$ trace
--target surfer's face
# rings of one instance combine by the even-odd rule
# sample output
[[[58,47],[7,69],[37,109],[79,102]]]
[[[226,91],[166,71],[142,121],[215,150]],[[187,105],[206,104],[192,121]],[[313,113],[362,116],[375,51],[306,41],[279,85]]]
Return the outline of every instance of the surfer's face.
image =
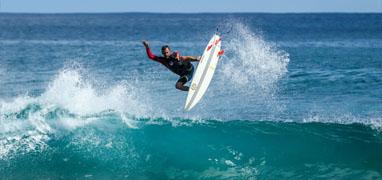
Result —
[[[169,48],[166,48],[162,50],[162,54],[165,58],[169,58],[171,54],[171,52]]]

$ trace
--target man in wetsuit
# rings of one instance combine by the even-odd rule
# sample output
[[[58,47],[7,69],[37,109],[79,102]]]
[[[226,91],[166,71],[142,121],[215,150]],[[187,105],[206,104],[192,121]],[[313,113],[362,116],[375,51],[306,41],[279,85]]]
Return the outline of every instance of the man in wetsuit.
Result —
[[[174,73],[180,76],[180,77],[176,84],[176,88],[183,91],[188,91],[190,87],[183,85],[187,82],[192,78],[194,71],[194,67],[191,63],[191,62],[200,60],[200,57],[188,56],[180,56],[178,52],[176,52],[172,53],[170,47],[166,45],[161,47],[161,51],[163,56],[157,56],[153,55],[150,49],[149,45],[147,41],[143,41],[143,45],[145,46],[147,54],[149,58],[160,63],[166,67]]]

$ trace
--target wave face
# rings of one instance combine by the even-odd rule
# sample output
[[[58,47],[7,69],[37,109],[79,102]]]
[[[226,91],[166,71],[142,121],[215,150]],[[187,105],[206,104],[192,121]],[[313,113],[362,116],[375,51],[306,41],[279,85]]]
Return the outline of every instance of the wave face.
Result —
[[[292,178],[304,179],[313,177],[318,178],[355,178],[360,179],[381,178],[381,167],[382,133],[378,130],[359,124],[344,125],[340,124],[310,123],[293,123],[262,121],[248,121],[234,120],[226,122],[213,120],[203,121],[196,121],[187,119],[137,118],[111,110],[106,110],[102,112],[89,115],[80,115],[61,108],[49,107],[36,103],[30,104],[16,112],[3,115],[2,122],[0,147],[1,169],[1,178],[71,178],[122,178],[137,179],[141,178],[188,179],[251,179],[271,177]]]
[[[63,14],[59,15],[19,14],[0,14],[0,179],[78,179],[86,178],[109,179],[279,179],[382,179],[382,63],[381,14],[233,14]],[[210,87],[201,101],[191,112],[183,112],[186,94],[175,89],[176,76],[159,64],[148,60],[141,44],[141,39],[148,39],[155,54],[159,54],[161,45],[169,44],[173,50],[180,50],[182,55],[199,55],[217,26],[222,31],[224,55],[221,59]]]

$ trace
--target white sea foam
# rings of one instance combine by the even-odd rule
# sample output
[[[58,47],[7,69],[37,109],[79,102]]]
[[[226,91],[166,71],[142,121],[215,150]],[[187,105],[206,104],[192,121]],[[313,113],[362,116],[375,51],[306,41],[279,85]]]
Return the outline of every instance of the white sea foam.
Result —
[[[126,82],[121,82],[109,87],[99,87],[94,85],[92,80],[87,80],[85,75],[81,74],[82,70],[78,69],[66,68],[61,70],[49,85],[44,93],[37,97],[31,97],[26,95],[17,97],[10,101],[6,101],[0,100],[0,121],[1,125],[0,130],[0,159],[7,158],[13,153],[20,153],[32,151],[41,151],[48,147],[46,143],[50,138],[52,134],[60,133],[62,130],[69,131],[89,125],[100,120],[99,116],[111,114],[113,116],[118,116],[122,123],[125,123],[127,127],[132,128],[137,127],[131,117],[144,117],[150,110],[150,106],[145,103],[144,92],[134,87]],[[53,113],[54,119],[48,119]],[[89,138],[87,135],[83,138]]]
[[[147,107],[140,104],[136,93],[136,89],[127,83],[121,83],[106,89],[100,90],[95,87],[88,81],[84,80],[79,71],[70,69],[62,70],[55,79],[49,86],[46,92],[41,97],[42,102],[46,104],[53,104],[68,110],[73,113],[80,115],[84,115],[98,113],[103,111],[112,110],[123,112],[128,112],[138,116],[146,114]]]

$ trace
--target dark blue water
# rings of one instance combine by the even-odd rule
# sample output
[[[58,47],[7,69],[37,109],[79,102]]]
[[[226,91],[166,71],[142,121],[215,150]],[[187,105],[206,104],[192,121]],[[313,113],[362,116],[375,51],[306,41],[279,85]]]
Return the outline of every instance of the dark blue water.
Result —
[[[80,179],[84,178],[107,179],[121,178],[132,179],[370,179],[382,179],[382,14],[156,14],[133,13],[129,14],[0,14],[0,179]],[[148,40],[154,53],[159,55],[161,46],[166,44],[183,55],[200,55],[217,27],[223,35],[222,48],[226,51],[219,63],[214,77],[206,94],[197,106],[189,112],[184,112],[183,108],[187,94],[174,88],[178,77],[161,65],[148,59],[141,41]]]

